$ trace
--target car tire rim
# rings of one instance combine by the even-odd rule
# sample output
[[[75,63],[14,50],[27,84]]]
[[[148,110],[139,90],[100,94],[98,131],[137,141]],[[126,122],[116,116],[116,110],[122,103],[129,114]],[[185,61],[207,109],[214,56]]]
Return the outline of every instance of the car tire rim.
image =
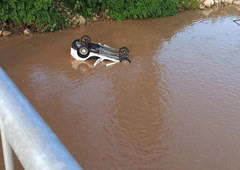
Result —
[[[83,41],[85,44],[88,44],[89,42],[88,38],[84,38]]]
[[[124,65],[128,65],[129,63],[129,61],[125,60],[123,60],[122,63]]]
[[[81,48],[80,52],[81,52],[82,55],[86,55],[88,51],[86,48]]]
[[[126,50],[122,50],[122,53],[126,54],[128,52]]]

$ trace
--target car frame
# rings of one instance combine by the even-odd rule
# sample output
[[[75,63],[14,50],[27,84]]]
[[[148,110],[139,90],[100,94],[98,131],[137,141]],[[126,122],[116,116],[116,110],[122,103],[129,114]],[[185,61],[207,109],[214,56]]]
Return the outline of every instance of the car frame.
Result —
[[[130,59],[128,58],[129,50],[127,47],[122,47],[118,50],[108,46],[104,44],[104,45],[91,42],[91,38],[89,36],[85,35],[80,39],[81,40],[77,39],[72,42],[71,49],[71,57],[76,60],[79,60],[84,61],[89,59],[90,58],[98,58],[94,64],[94,66],[105,60],[113,61],[105,66],[109,66],[120,62],[124,64],[125,65],[129,65],[127,64],[131,63]]]

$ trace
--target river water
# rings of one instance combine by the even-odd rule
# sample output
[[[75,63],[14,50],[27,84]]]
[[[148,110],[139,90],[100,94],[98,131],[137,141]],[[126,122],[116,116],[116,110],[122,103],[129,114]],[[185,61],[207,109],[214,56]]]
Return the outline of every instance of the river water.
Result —
[[[17,36],[6,38],[0,37],[0,65],[7,73],[70,152],[85,170],[214,170],[240,170],[240,45],[240,27],[231,20],[239,18],[240,12],[233,7],[228,8],[216,8],[204,11],[186,11],[164,19],[127,20],[122,22],[104,21],[79,29],[73,29],[42,35],[35,35],[31,37]],[[94,42],[101,42],[116,48],[127,46],[131,52],[130,56],[132,63],[128,65],[117,64],[109,67],[102,65],[92,68],[92,61],[81,63],[70,59],[70,45],[74,39],[79,38],[85,34],[90,36]],[[22,170],[21,166],[16,157],[14,158],[16,170]],[[1,149],[0,158],[0,169],[5,169]]]

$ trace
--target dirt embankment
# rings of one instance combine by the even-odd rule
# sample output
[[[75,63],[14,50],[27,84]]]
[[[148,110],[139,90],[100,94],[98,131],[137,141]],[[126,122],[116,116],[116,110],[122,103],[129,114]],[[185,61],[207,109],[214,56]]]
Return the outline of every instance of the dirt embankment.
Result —
[[[90,25],[98,21],[105,20],[112,20],[108,17],[107,13],[110,11],[108,9],[104,11],[99,11],[92,14],[89,18],[85,18],[82,16],[78,14],[73,12],[67,8],[65,7],[59,7],[58,9],[65,17],[65,24],[62,24],[61,28],[59,29],[55,29],[52,31],[62,31],[65,29],[70,28],[83,27],[87,25]],[[36,26],[34,21],[33,20],[31,25],[28,25],[24,24],[20,26],[16,26],[13,21],[9,20],[5,20],[7,21],[0,23],[0,36],[10,36],[14,34],[18,35],[22,35],[29,36],[33,35],[33,33],[41,33],[41,29],[37,27]]]

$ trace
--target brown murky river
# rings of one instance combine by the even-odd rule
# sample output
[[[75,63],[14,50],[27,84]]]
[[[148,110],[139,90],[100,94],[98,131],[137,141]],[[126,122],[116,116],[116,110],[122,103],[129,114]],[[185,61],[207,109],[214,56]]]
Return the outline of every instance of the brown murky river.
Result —
[[[10,38],[0,38],[0,65],[28,99],[74,157],[85,170],[240,170],[240,27],[231,20],[240,18],[240,12],[233,8],[219,8],[203,11],[186,11],[175,16],[162,19],[128,20],[120,23],[112,21],[99,22],[93,26],[42,35],[35,35],[29,38],[21,36],[14,36]],[[119,64],[108,67],[100,65],[95,68],[91,68],[91,62],[85,63],[70,60],[70,45],[74,39],[79,38],[86,34],[91,36],[93,41],[104,43],[116,48],[127,46],[131,51],[131,64],[126,66]],[[22,170],[21,166],[16,157],[14,158],[16,170]],[[4,169],[2,150],[0,156],[0,170]],[[81,64],[86,64],[83,69]]]

